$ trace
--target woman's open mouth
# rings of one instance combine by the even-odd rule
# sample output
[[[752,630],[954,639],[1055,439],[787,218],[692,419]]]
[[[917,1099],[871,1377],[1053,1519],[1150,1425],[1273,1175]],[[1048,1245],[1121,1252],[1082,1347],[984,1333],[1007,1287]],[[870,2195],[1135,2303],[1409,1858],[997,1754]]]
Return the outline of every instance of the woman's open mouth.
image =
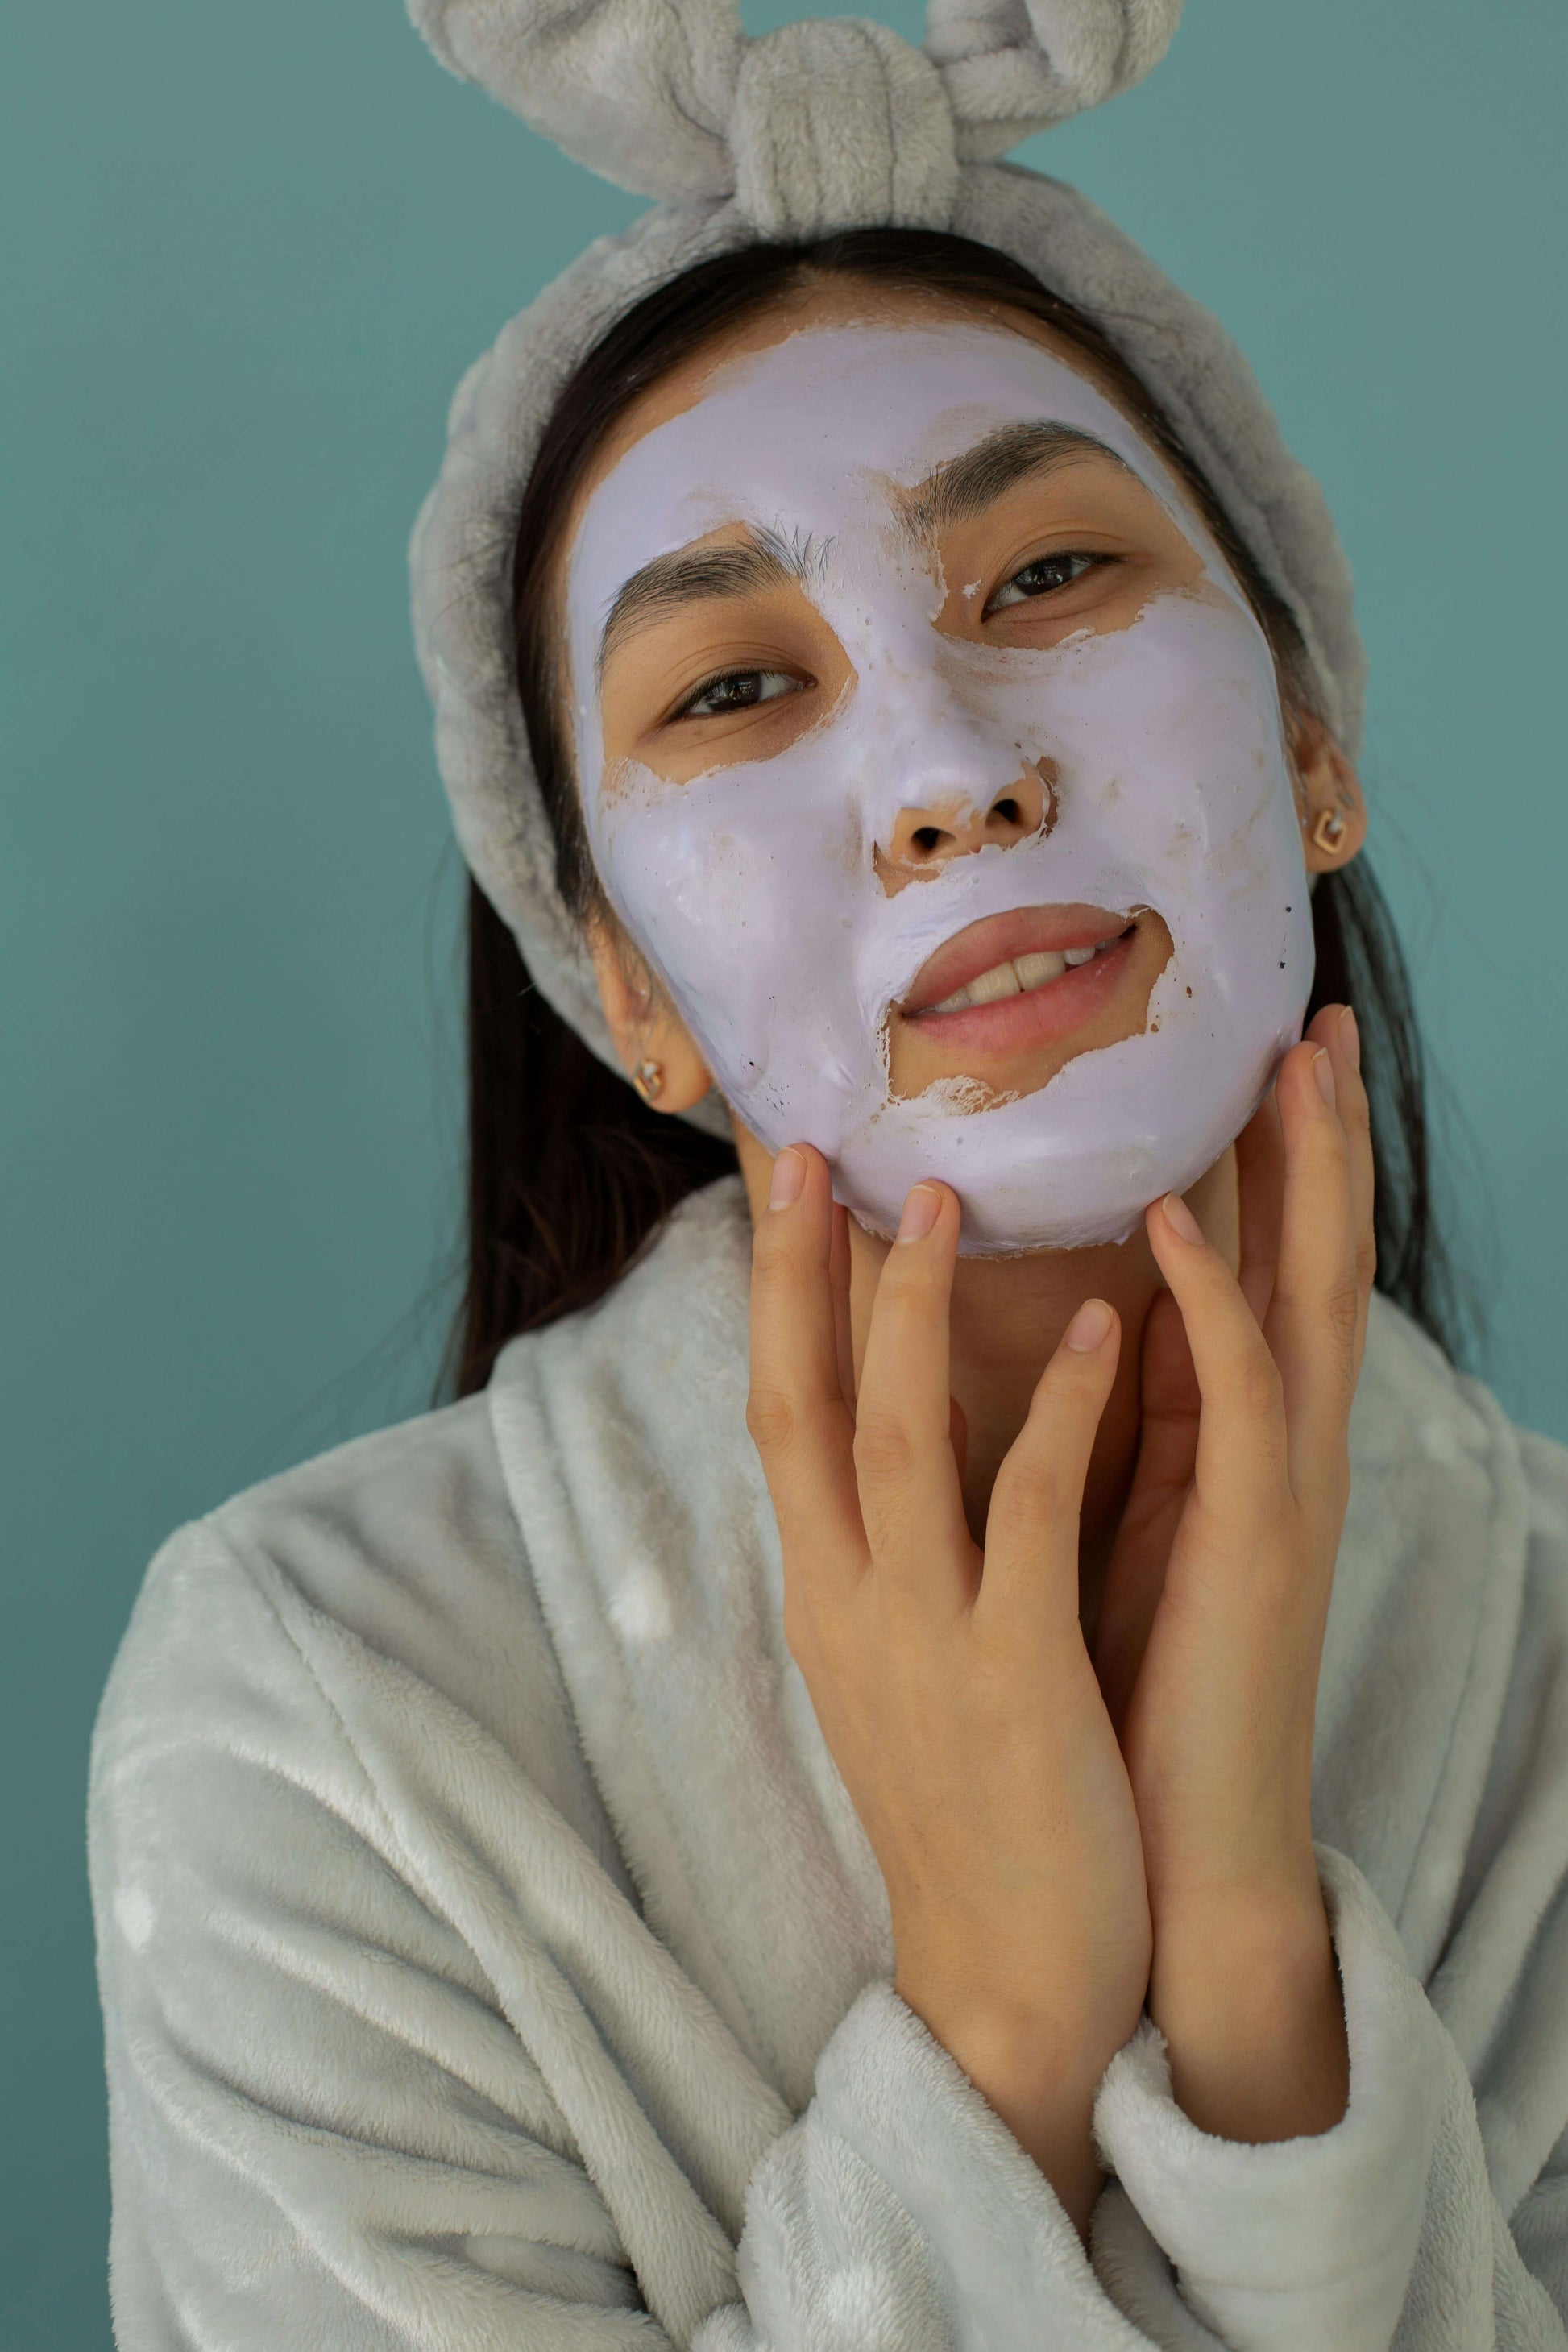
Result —
[[[897,1012],[921,1043],[955,1065],[1059,1045],[1089,1024],[1099,1024],[1129,971],[1143,917],[1074,904],[1021,909],[971,924],[928,960]]]
[[[1152,992],[1173,952],[1169,928],[1153,908],[1115,909],[1077,903],[1019,908],[971,924],[930,956],[902,1001],[889,1008],[886,1027],[889,1091],[893,1098],[916,1098],[934,1085],[956,1079],[973,1081],[993,1102],[1032,1094],[1047,1085],[1068,1061],[1142,1034],[1149,1023]]]

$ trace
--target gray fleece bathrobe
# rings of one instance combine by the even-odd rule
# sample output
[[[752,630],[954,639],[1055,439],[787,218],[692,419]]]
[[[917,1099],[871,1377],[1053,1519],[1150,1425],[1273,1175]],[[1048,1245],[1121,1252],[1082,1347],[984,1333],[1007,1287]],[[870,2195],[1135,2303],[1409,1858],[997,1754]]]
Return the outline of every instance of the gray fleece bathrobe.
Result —
[[[1390,1306],[1376,1303],[1353,1426],[1353,1489],[1329,1626],[1318,1726],[1314,1822],[1347,2007],[1352,2091],[1345,2118],[1322,2136],[1252,2147],[1205,2136],[1174,2105],[1160,2038],[1146,2021],[1106,2071],[1095,2114],[1108,2179],[1086,2252],[1046,2180],[892,1988],[889,1916],[879,1873],[783,1640],[777,1536],[743,1416],[749,1226],[733,1179],[689,1202],[643,1263],[596,1307],[510,1346],[486,1394],[348,1446],[258,1488],[173,1538],[152,1569],[106,1695],[95,1744],[90,1833],[112,2114],[114,2310],[122,2352],[1105,2352],[1223,2346],[1243,2352],[1563,2352],[1568,2272],[1568,1454],[1520,1432]]]

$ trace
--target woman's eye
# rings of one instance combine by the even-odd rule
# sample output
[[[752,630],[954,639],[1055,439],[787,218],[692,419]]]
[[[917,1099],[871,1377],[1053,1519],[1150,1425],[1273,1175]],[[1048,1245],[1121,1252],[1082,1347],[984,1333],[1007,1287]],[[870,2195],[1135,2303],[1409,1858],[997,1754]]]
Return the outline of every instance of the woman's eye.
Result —
[[[788,673],[756,669],[729,672],[704,683],[675,715],[679,718],[723,715],[743,710],[798,690],[801,681]]]
[[[987,609],[992,611],[1053,593],[1079,579],[1108,559],[1089,553],[1066,552],[1039,557],[1012,576],[994,595]]]

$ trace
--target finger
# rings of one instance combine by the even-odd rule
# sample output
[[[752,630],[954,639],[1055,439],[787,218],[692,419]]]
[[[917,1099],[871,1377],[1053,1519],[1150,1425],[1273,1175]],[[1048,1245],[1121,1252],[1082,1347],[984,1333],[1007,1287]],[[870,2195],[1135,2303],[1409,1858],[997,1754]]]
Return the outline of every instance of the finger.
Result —
[[[1156,1295],[1144,1323],[1140,1360],[1141,1422],[1135,1466],[1094,1617],[1091,1654],[1110,1719],[1120,1732],[1163,1587],[1165,1565],[1193,1479],[1200,1424],[1201,1399],[1181,1313],[1173,1295],[1163,1287]]]
[[[1158,1265],[1181,1312],[1202,1403],[1193,1472],[1204,1503],[1253,1514],[1278,1499],[1288,1468],[1282,1383],[1274,1359],[1235,1276],[1204,1235],[1186,1202],[1171,1193],[1146,1212],[1146,1231]]]
[[[1282,1380],[1293,1487],[1302,1498],[1316,1489],[1327,1466],[1342,1465],[1356,1366],[1356,1343],[1361,1314],[1348,1139],[1336,1109],[1336,1077],[1330,1052],[1310,1037],[1284,1058],[1278,1083],[1285,1156],[1285,1184],[1279,1260],[1266,1333]]]
[[[862,1517],[878,1569],[925,1588],[933,1575],[950,1573],[971,1552],[951,1435],[949,1316],[960,1223],[959,1201],[947,1185],[925,1181],[910,1190],[898,1235],[884,1260],[871,1312],[855,1414],[854,1456]]]
[[[974,1612],[976,1630],[993,1626],[1015,1641],[1026,1627],[1063,1629],[1077,1622],[1079,1604],[1079,1528],[1084,1487],[1097,1432],[1115,1379],[1121,1343],[1121,1321],[1108,1302],[1091,1298],[1079,1307],[1037,1382],[1024,1426],[1003,1461],[994,1481],[986,1524],[984,1573]]]
[[[1157,1292],[1143,1327],[1140,1366],[1141,1418],[1137,1461],[1128,1506],[1141,1488],[1187,1486],[1194,1466],[1201,1400],[1191,1351],[1178,1305],[1169,1290]]]
[[[833,1243],[831,1187],[826,1163],[811,1147],[798,1145],[782,1151],[775,1164],[771,1202],[756,1222],[751,1294],[751,1382],[746,1421],[761,1458],[786,1552],[819,1565],[824,1575],[838,1574],[851,1560],[864,1564],[865,1542],[857,1502],[852,1457],[853,1419],[842,1390],[830,1264]]]
[[[1237,1140],[1240,1220],[1239,1285],[1260,1328],[1265,1321],[1275,1279],[1283,1196],[1284,1167],[1283,1141],[1275,1091],[1272,1087]]]
[[[1351,1007],[1335,1005],[1318,1013],[1307,1035],[1329,1052],[1334,1071],[1337,1110],[1347,1139],[1359,1307],[1354,1360],[1358,1372],[1364,1343],[1368,1310],[1377,1264],[1374,1223],[1375,1179],[1368,1093],[1361,1067],[1361,1044],[1355,1014]]]

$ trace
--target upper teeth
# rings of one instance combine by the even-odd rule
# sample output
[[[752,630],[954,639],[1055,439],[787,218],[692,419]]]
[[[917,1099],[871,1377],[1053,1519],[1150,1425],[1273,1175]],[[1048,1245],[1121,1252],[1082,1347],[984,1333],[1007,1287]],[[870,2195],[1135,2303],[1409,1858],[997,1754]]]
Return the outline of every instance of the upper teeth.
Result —
[[[1003,962],[978,975],[963,988],[927,1009],[940,1013],[988,1003],[1018,992],[1027,992],[1060,977],[1067,969],[1082,965],[1114,942],[1119,934],[1093,945],[1059,951],[1037,951]]]

